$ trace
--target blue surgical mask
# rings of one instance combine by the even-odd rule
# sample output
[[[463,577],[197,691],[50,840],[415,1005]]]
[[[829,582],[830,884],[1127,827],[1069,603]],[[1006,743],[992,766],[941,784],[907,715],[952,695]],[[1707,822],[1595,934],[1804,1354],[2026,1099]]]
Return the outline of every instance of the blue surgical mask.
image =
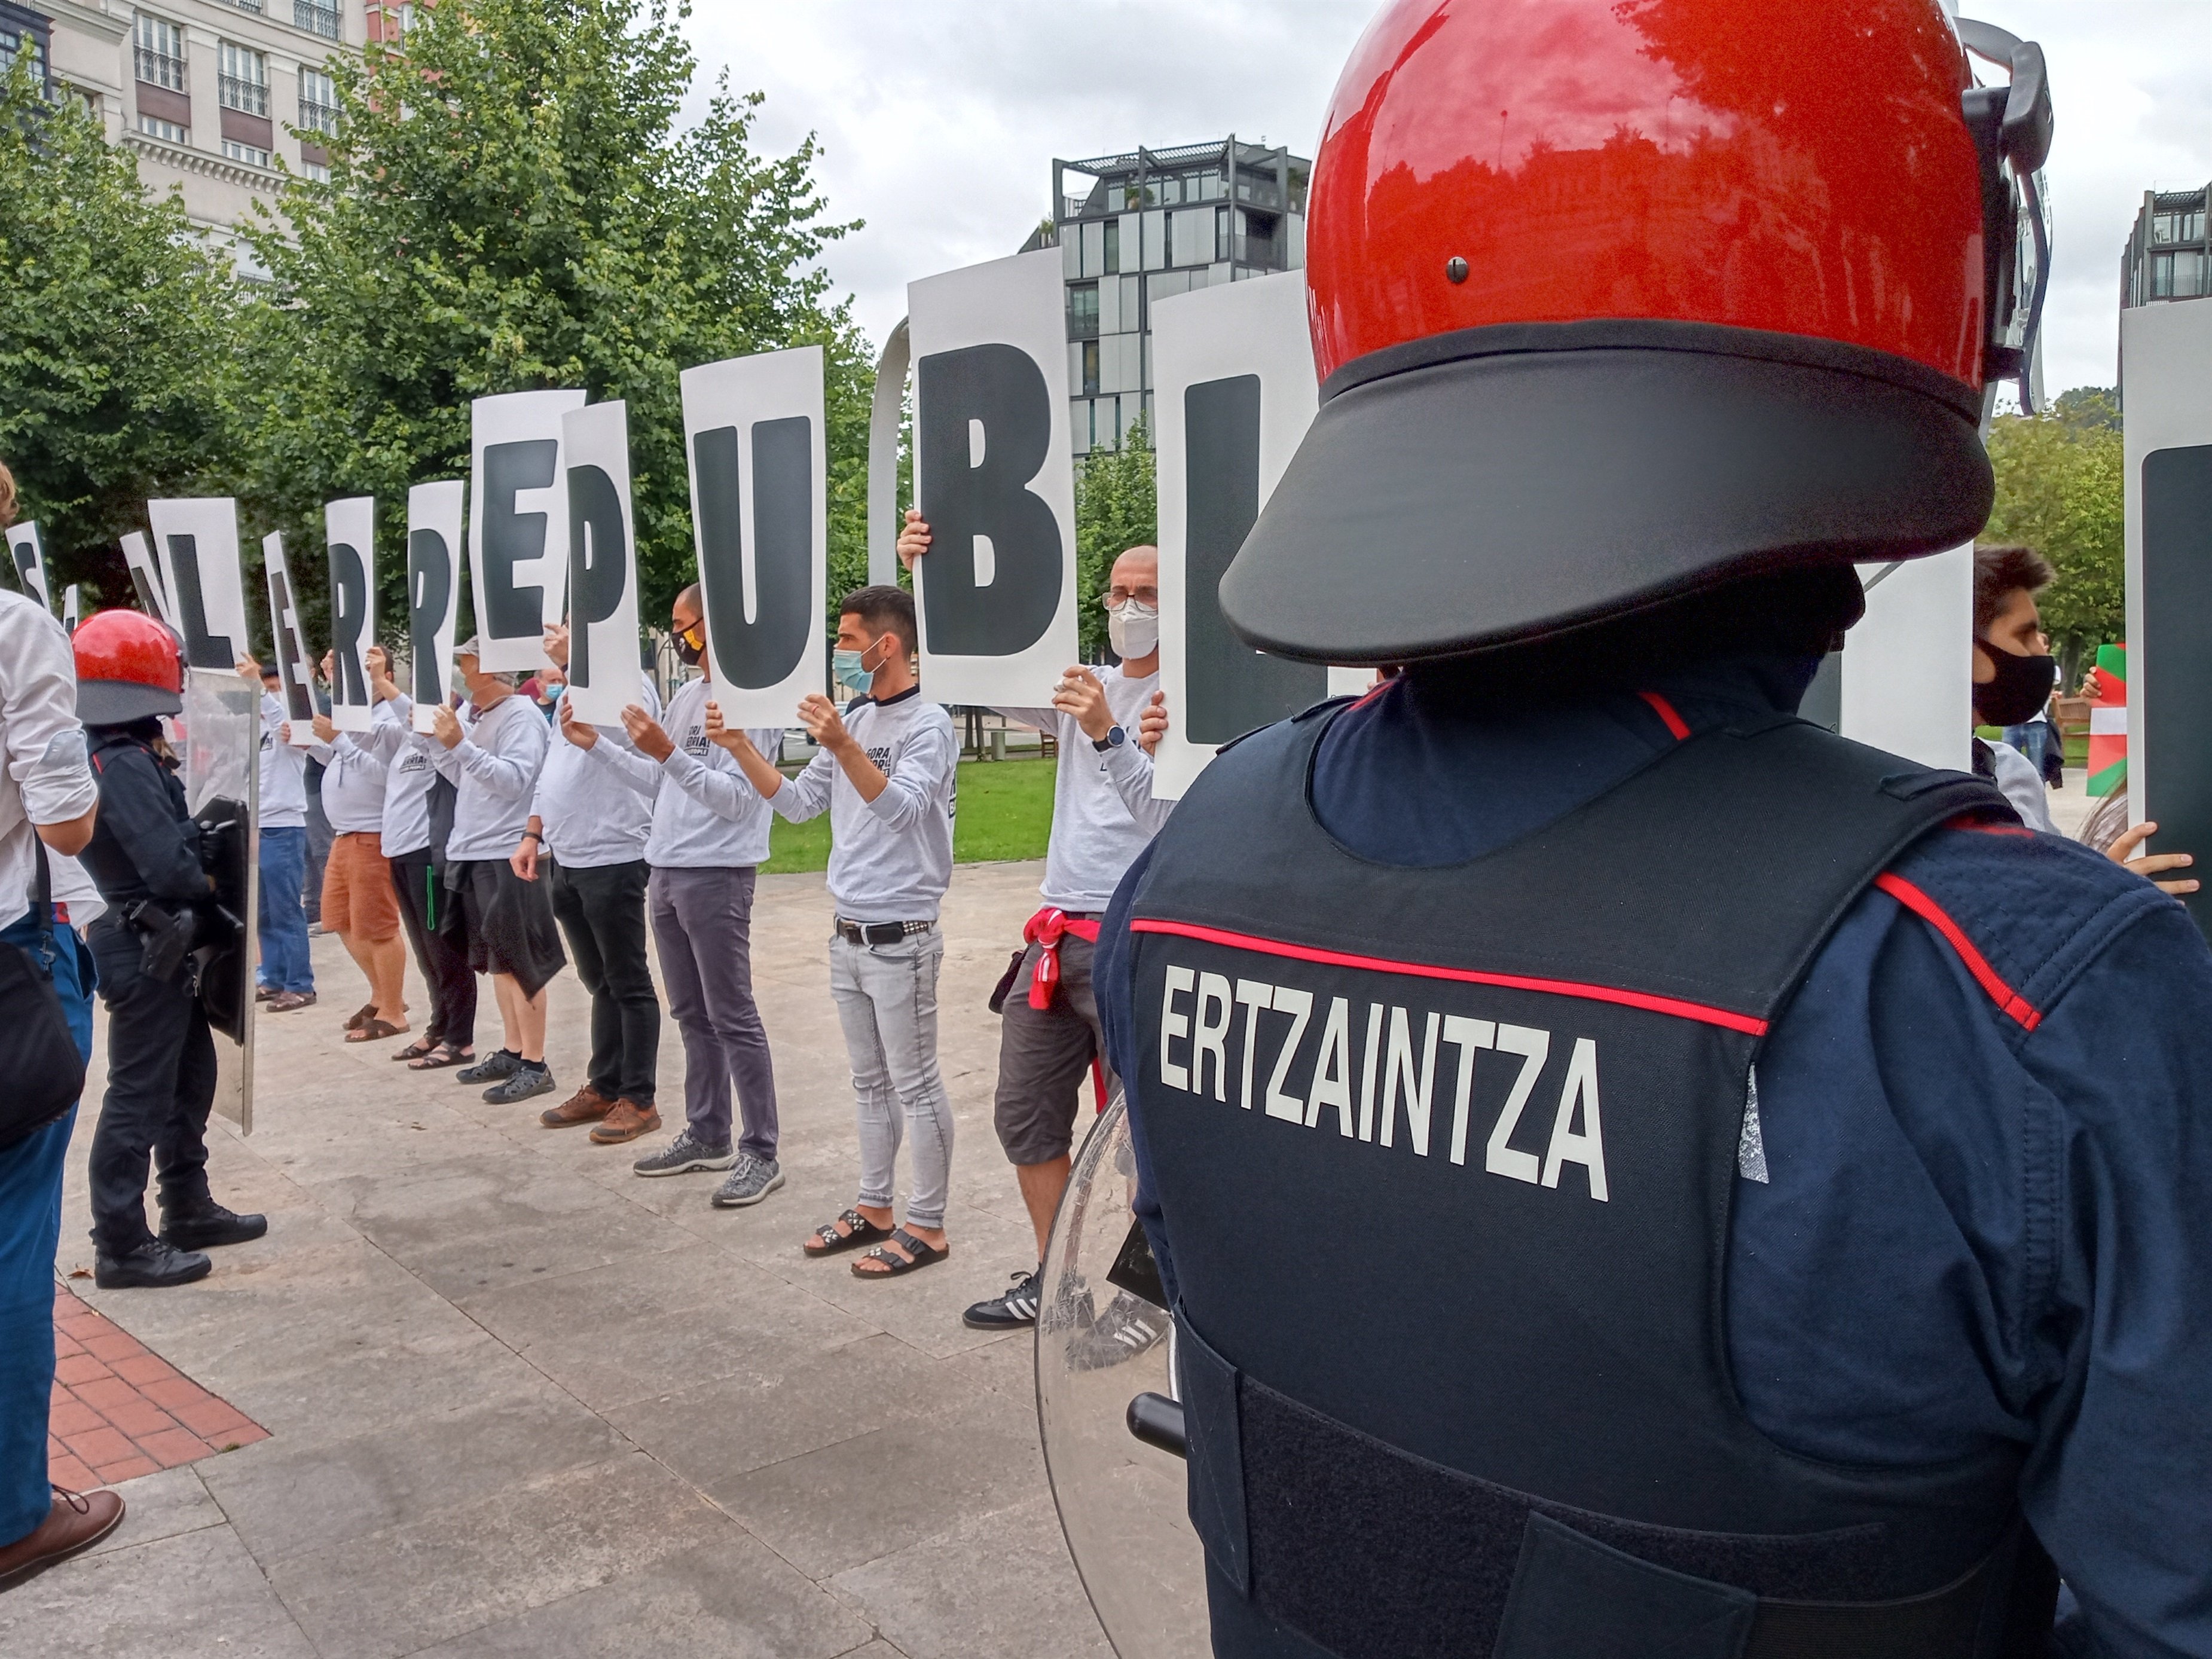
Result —
[[[866,693],[872,688],[872,673],[863,665],[865,652],[834,647],[832,657],[832,674],[839,683],[856,693]]]

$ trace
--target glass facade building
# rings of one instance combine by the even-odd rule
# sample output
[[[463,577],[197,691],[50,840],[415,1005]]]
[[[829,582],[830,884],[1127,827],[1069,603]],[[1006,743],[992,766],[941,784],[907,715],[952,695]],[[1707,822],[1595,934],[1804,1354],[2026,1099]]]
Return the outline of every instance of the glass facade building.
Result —
[[[2148,191],[2122,258],[2122,308],[2163,301],[2212,297],[2212,242],[2208,242],[2208,222],[2212,221],[2212,185],[2203,189],[2177,192]]]
[[[1152,404],[1150,307],[1167,295],[1303,266],[1305,198],[1311,163],[1285,149],[1243,143],[1231,135],[1224,141],[1054,163],[1052,231],[1063,258],[1074,452],[1117,447]]]

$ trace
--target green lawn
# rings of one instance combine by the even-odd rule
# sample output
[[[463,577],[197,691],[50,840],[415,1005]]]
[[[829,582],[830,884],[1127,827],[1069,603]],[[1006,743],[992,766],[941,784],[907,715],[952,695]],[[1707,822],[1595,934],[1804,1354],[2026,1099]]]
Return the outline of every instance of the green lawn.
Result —
[[[955,861],[971,862],[1036,859],[1044,855],[1050,827],[1055,766],[1042,760],[963,762],[958,768]],[[777,816],[771,823],[771,854],[763,870],[773,873],[825,870],[830,851],[830,820],[827,812],[803,823],[793,823]]]

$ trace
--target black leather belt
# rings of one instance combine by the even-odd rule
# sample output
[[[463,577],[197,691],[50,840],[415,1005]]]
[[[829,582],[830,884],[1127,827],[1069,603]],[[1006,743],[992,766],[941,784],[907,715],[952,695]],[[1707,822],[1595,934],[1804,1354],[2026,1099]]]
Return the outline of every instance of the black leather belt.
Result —
[[[840,917],[835,919],[835,928],[840,937],[854,945],[893,945],[906,938],[931,930],[937,924],[931,921],[860,924]]]

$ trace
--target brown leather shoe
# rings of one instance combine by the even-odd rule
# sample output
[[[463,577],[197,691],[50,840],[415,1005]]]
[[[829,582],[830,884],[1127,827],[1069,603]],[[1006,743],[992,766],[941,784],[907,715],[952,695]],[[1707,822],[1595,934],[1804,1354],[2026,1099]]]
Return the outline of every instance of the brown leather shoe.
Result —
[[[604,1120],[617,1104],[615,1100],[599,1094],[587,1084],[581,1087],[567,1102],[540,1112],[540,1125],[551,1128],[571,1127]]]
[[[0,1589],[11,1589],[48,1568],[101,1540],[118,1525],[125,1510],[123,1500],[116,1493],[104,1490],[82,1496],[57,1488],[48,1516],[32,1533],[0,1550]]]
[[[617,1101],[603,1120],[593,1127],[589,1137],[593,1143],[602,1145],[621,1145],[659,1129],[662,1120],[655,1106],[641,1106],[626,1097]]]

